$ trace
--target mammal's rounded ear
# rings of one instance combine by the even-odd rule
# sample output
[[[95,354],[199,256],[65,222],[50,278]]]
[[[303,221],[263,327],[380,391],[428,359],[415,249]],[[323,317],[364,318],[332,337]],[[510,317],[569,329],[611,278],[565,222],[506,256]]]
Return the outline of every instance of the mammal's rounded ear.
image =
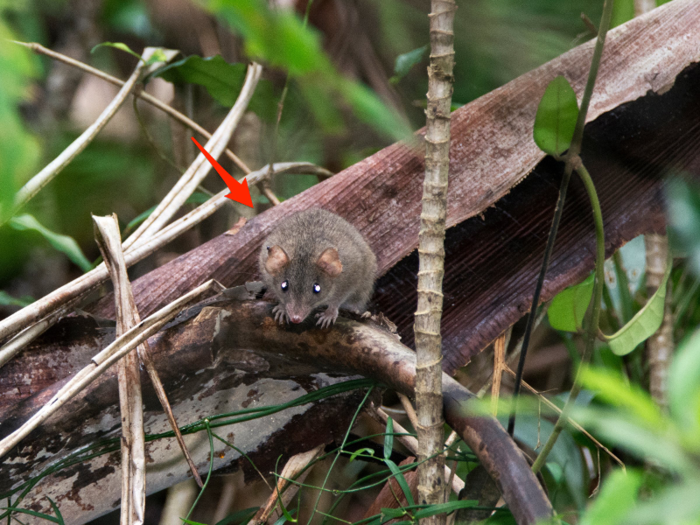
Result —
[[[337,277],[341,273],[343,268],[339,256],[338,251],[334,248],[328,248],[320,256],[316,263],[321,270],[332,277]]]
[[[267,260],[265,262],[265,267],[268,272],[273,275],[276,275],[282,272],[289,263],[289,258],[284,250],[278,245],[267,248],[268,254]]]

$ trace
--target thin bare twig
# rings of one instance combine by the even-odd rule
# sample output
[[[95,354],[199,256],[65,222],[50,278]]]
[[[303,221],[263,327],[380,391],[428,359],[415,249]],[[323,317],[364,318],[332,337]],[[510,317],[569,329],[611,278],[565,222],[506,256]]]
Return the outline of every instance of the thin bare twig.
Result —
[[[103,80],[117,86],[124,86],[124,81],[103,72],[84,63],[49,49],[37,43],[28,43],[15,41],[15,43],[28,48],[34,52],[51,58],[86,72]],[[210,133],[188,117],[160,100],[145,92],[137,89],[132,94],[164,112],[185,126],[191,128],[198,133],[207,139],[211,139],[212,134]],[[231,160],[246,174],[251,171],[246,164],[229,149],[225,149],[225,155]]]
[[[86,148],[120,108],[139,79],[146,62],[151,58],[157,49],[149,47],[145,49],[134,71],[122,88],[93,124],[86,129],[79,137],[36,175],[29,180],[18,192],[15,197],[11,211],[5,218],[7,220],[19,210],[59,173],[80,153]],[[0,218],[0,226],[2,223],[2,218]]]

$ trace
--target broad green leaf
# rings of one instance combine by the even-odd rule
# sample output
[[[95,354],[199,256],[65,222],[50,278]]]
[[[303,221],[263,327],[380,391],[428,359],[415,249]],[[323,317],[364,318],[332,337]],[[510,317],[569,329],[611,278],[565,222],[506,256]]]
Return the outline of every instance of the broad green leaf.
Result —
[[[672,244],[678,246],[686,251],[691,264],[691,268],[696,276],[700,276],[700,188],[696,185],[691,186],[681,179],[670,180],[666,186],[667,202],[667,213],[671,228],[670,233]]]
[[[12,218],[9,223],[11,227],[19,231],[30,230],[36,231],[46,239],[54,249],[66,254],[71,261],[81,268],[85,272],[92,270],[92,265],[83,254],[76,241],[71,237],[53,232],[42,225],[32,215],[24,214]]]
[[[619,525],[623,520],[636,505],[638,492],[642,483],[642,477],[639,471],[628,469],[627,472],[620,470],[616,470],[609,475],[603,484],[601,491],[579,521],[579,525]]]
[[[567,288],[558,294],[553,300],[547,311],[549,322],[553,329],[571,332],[577,332],[581,330],[584,317],[592,296],[595,276],[592,272],[585,280],[578,284]]]
[[[671,364],[668,383],[668,392],[670,409],[674,419],[689,436],[695,436],[695,446],[698,446],[697,439],[700,433],[700,331],[696,329],[695,333],[680,346]]]
[[[396,83],[409,73],[410,70],[423,59],[429,48],[429,45],[425,45],[421,47],[400,55],[396,58],[394,70],[394,75],[390,80],[391,83]]]
[[[563,484],[577,506],[581,509],[585,504],[586,497],[585,493],[586,489],[583,481],[586,476],[580,450],[570,432],[564,431],[560,435],[549,455],[547,465],[551,469],[553,465],[560,468],[563,476]],[[515,428],[515,439],[525,443],[533,449],[546,442],[555,426],[540,414],[539,407],[527,414],[519,415]]]
[[[129,54],[135,57],[140,60],[142,60],[140,55],[129,48],[129,46],[123,43],[119,42],[104,42],[94,46],[91,50],[91,53],[94,53],[98,48],[105,47],[111,47],[120,50]]]
[[[662,428],[664,419],[658,407],[648,394],[636,385],[629,385],[621,375],[606,369],[587,367],[581,370],[581,380],[584,387],[598,392],[597,398],[601,399],[614,406],[625,409],[626,412],[631,413],[640,419],[650,424],[652,428]]]
[[[293,11],[280,9],[270,10],[265,0],[210,0],[203,5],[212,12],[226,21],[232,27],[233,31],[244,38],[246,54],[252,58],[259,59],[272,65],[285,68],[293,77],[314,72],[332,71],[332,66],[322,48],[319,32],[309,26],[305,27],[302,21]]]
[[[569,148],[574,132],[579,111],[576,96],[568,81],[562,76],[558,76],[549,83],[539,104],[535,120],[533,135],[534,141],[541,150],[551,155],[557,156],[562,154]]]
[[[165,66],[154,72],[152,76],[161,78],[175,84],[185,84],[190,83],[203,86],[212,97],[223,106],[232,107],[236,100],[244,83],[247,65],[242,63],[230,64],[220,55],[204,58],[194,55]],[[267,81],[261,80],[250,103],[250,109],[266,120],[273,120],[276,115],[276,102],[271,84]]]
[[[637,312],[627,324],[614,334],[605,338],[614,354],[621,356],[628,354],[633,350],[642,342],[655,333],[659,328],[663,320],[666,288],[672,265],[669,260],[661,285],[653,295],[647,302],[642,309]]]
[[[399,468],[393,461],[389,459],[385,459],[384,461],[394,475],[396,480],[401,488],[404,494],[409,505],[415,505],[415,502],[411,493],[410,488],[406,479],[403,473]]]
[[[29,296],[24,296],[20,298],[16,298],[5,292],[0,289],[0,305],[5,306],[17,306],[24,307],[30,304],[36,300]]]
[[[7,21],[16,17],[0,16],[0,77],[2,84],[0,88],[0,168],[0,225],[9,219],[14,196],[19,187],[35,173],[37,162],[42,158],[38,141],[27,130],[19,108],[22,102],[26,101],[31,95],[30,83],[37,74],[40,65],[39,58],[33,55],[31,51],[10,41],[23,39],[11,30]],[[8,2],[1,8],[10,10],[13,3]]]
[[[673,472],[688,475],[692,474],[696,469],[691,458],[679,443],[676,435],[670,431],[668,421],[664,422],[664,428],[657,430],[655,426],[634,416],[624,409],[615,409],[595,407],[581,408],[575,407],[572,411],[572,418],[603,442],[606,442],[621,448],[643,461],[652,461]]]
[[[641,499],[634,508],[630,510],[623,522],[626,525],[698,525],[700,521],[700,499],[698,495],[700,491],[700,480],[692,478],[684,482],[668,484],[666,488],[655,493],[653,498],[647,499]]]
[[[383,451],[384,459],[390,459],[393,449],[393,419],[389,416],[386,426],[386,430],[384,442],[384,446]]]

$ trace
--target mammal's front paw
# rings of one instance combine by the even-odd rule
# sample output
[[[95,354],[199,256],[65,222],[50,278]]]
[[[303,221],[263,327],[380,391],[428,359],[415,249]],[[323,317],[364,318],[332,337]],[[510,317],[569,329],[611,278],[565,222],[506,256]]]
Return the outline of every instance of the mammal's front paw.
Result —
[[[327,328],[332,325],[336,321],[338,314],[338,309],[334,308],[328,307],[326,311],[317,314],[316,317],[318,318],[317,325],[320,325],[323,329]]]
[[[274,317],[276,322],[280,324],[285,324],[289,321],[285,305],[279,304],[273,308]]]

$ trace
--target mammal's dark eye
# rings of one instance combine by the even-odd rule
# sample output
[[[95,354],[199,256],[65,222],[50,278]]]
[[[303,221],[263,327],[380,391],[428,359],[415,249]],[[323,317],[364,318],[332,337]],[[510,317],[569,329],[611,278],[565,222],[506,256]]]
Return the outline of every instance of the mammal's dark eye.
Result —
[[[313,292],[317,294],[320,293],[321,289],[321,287],[318,283],[314,283],[313,288]]]
[[[288,280],[287,282],[286,280],[281,283],[281,288],[283,292],[286,292],[288,289],[288,285],[289,287]]]

